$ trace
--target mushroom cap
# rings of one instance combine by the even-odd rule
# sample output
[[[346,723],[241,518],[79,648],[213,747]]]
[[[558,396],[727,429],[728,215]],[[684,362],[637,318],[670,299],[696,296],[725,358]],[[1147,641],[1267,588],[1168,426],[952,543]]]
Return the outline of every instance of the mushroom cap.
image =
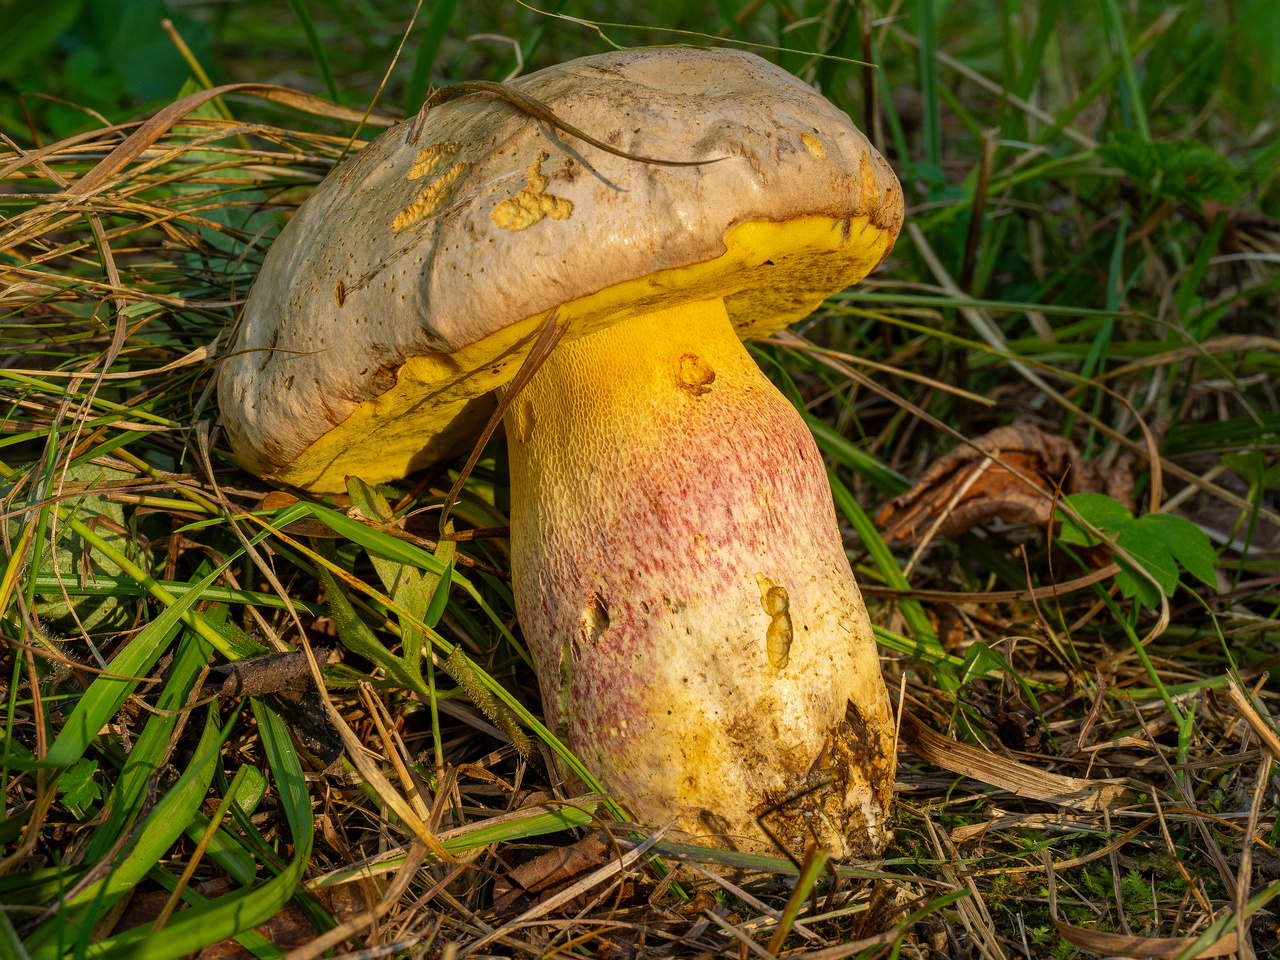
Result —
[[[546,105],[560,120],[628,153],[669,160],[710,161],[696,166],[662,166],[608,154],[488,93],[457,96],[391,129],[332,172],[298,210],[268,252],[218,382],[224,426],[242,463],[261,475],[318,491],[341,490],[349,474],[378,483],[461,451],[492,410],[492,392],[513,377],[544,321],[556,309],[569,341],[632,315],[694,301],[721,298],[741,338],[765,336],[811,313],[826,296],[861,279],[885,258],[902,224],[902,190],[888,165],[842,112],[799,79],[753,54],[724,49],[654,48],[583,57],[512,81],[511,86]]]

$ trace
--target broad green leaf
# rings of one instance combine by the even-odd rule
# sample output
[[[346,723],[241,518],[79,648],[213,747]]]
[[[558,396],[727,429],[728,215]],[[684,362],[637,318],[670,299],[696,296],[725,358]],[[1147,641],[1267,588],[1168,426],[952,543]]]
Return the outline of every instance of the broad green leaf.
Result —
[[[1128,599],[1136,599],[1138,603],[1147,608],[1157,608],[1160,604],[1160,591],[1146,577],[1139,573],[1123,558],[1117,557],[1116,559],[1121,569],[1116,575],[1115,582],[1120,589],[1123,596]]]
[[[1099,493],[1077,493],[1064,498],[1079,514],[1084,520],[1108,535],[1114,535],[1132,526],[1134,520],[1129,510],[1111,498]],[[1060,509],[1056,517],[1063,522],[1059,538],[1067,543],[1089,546],[1096,545],[1099,541]]]
[[[1162,538],[1160,529],[1140,522],[1131,525],[1119,533],[1118,545],[1128,552],[1156,579],[1166,596],[1172,596],[1178,586],[1178,568],[1168,545]]]
[[[101,785],[97,781],[98,761],[82,758],[62,774],[58,782],[58,790],[65,805],[80,816],[88,805],[100,799],[103,794]]]
[[[1184,518],[1168,514],[1149,514],[1138,521],[1139,527],[1153,531],[1168,548],[1177,562],[1190,573],[1210,587],[1217,588],[1216,570],[1217,554],[1206,534],[1192,522]]]
[[[1123,556],[1116,554],[1115,558],[1121,569],[1115,580],[1125,598],[1136,598],[1142,606],[1153,608],[1160,604],[1161,592],[1170,597],[1176,589],[1178,582],[1177,566],[1168,547],[1161,539],[1157,529],[1133,521],[1115,537],[1117,544],[1131,555],[1158,584],[1158,588]]]

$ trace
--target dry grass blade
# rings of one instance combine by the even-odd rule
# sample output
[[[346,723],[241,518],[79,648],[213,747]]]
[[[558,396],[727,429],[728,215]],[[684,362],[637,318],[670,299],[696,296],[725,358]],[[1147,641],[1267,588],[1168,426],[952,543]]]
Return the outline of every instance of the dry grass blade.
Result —
[[[1179,958],[1196,942],[1196,938],[1148,938],[1098,931],[1072,925],[1055,919],[1055,926],[1063,938],[1076,947],[1106,956],[1128,958]],[[1211,946],[1192,954],[1193,958],[1208,958],[1228,956],[1237,952],[1237,934],[1231,931]]]
[[[368,927],[397,906],[427,856],[427,847],[419,842],[411,846],[402,866],[376,906],[288,953],[284,960],[312,960]]]
[[[935,765],[970,778],[999,787],[1021,797],[1048,802],[1078,810],[1094,812],[1108,806],[1122,804],[1132,797],[1132,789],[1122,782],[1113,780],[1101,781],[1062,776],[1010,760],[945,736],[933,730],[909,712],[903,711],[901,730],[902,739],[923,758]]]
[[[223,85],[191,94],[167,106],[144,122],[117,148],[66,190],[67,197],[86,197],[102,187],[187,115],[214,98],[233,92],[246,93],[314,114],[355,123],[366,122],[389,127],[395,119],[371,115],[366,119],[363,112],[342,107],[324,99],[289,88],[272,85],[247,83]],[[10,171],[0,170],[0,178]]]
[[[777,921],[782,920],[783,912],[771,907],[727,878],[707,870],[695,862],[686,861],[685,865],[703,877],[755,909]],[[823,938],[796,920],[792,925],[791,929],[807,940],[823,942]]]
[[[478,461],[488,441],[496,430],[507,410],[555,348],[568,327],[559,323],[558,311],[553,310],[541,328],[519,370],[508,385],[481,433],[473,445],[471,453],[446,497],[439,516],[438,528],[442,538],[447,535],[449,515],[465,482]]]
[[[507,83],[474,80],[462,82],[438,89],[426,99],[422,116],[432,107],[460,95],[475,93],[488,93],[511,104],[529,115],[553,128],[561,130],[609,154],[642,163],[664,166],[699,166],[717,162],[725,158],[719,157],[703,160],[678,160],[647,157],[627,152],[600,140],[561,119],[545,104],[529,96]]]
[[[1229,678],[1228,694],[1232,703],[1254,733],[1266,747],[1273,760],[1280,761],[1280,740],[1271,725],[1259,713],[1248,694],[1234,676]]]
[[[859,587],[863,595],[890,598],[895,598],[948,603],[1012,603],[1061,597],[1111,579],[1120,569],[1119,565],[1113,563],[1081,577],[1058,584],[1024,590],[992,591],[945,591],[911,588],[897,588],[885,587],[874,584],[864,584]]]

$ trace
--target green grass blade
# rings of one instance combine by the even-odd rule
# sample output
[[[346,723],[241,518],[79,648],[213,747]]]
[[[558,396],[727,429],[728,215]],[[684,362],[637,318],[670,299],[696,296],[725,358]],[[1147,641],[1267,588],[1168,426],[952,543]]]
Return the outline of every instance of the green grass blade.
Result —
[[[1099,0],[1102,10],[1102,14],[1118,52],[1123,80],[1122,88],[1126,95],[1126,102],[1138,131],[1145,140],[1150,140],[1150,130],[1140,83],[1137,77],[1118,0]]]
[[[32,577],[36,594],[59,594],[64,587],[70,597],[146,597],[152,594],[134,579],[97,574],[93,580],[83,584],[49,575]],[[200,587],[200,599],[210,602],[250,605],[275,609],[286,609],[285,600],[276,594],[214,586]],[[179,599],[197,589],[197,585],[188,582],[157,580],[155,584]],[[297,598],[290,598],[290,602],[298,610],[317,615],[323,614],[324,606]]]
[[[253,929],[248,929],[235,934],[233,939],[260,960],[279,960],[285,953],[274,942]],[[149,879],[153,880],[171,893],[177,888],[179,878],[161,865],[157,865],[148,875]],[[194,890],[188,885],[182,892],[182,900],[190,906],[207,908],[211,901]]]
[[[160,769],[172,733],[180,718],[174,712],[182,708],[201,670],[212,654],[212,650],[193,631],[186,631],[178,646],[168,680],[156,704],[157,712],[150,715],[142,732],[137,738],[103,807],[103,822],[96,832],[86,852],[86,862],[96,862],[105,856],[125,825],[133,819],[141,805],[149,778]]]
[[[304,31],[313,56],[332,99],[335,103],[340,102],[339,94],[326,52],[315,25],[306,6],[305,0],[287,0]]]
[[[10,919],[8,912],[0,911],[0,956],[7,960],[31,960]]]
[[[206,795],[221,747],[231,728],[230,723],[220,735],[216,721],[216,706],[207,711],[205,728],[193,760],[174,786],[161,797],[140,829],[137,841],[121,862],[107,877],[92,884],[64,905],[57,916],[39,926],[25,942],[34,960],[53,960],[61,954],[60,942],[69,928],[76,931],[73,938],[87,932],[99,910],[109,909],[118,899],[131,889],[172,846]]]
[[[1022,71],[1015,89],[1016,95],[1024,100],[1029,98],[1042,71],[1045,53],[1058,20],[1063,0],[1040,0],[1036,29],[1025,53]]]
[[[839,480],[834,471],[829,469],[828,474],[837,507],[853,525],[876,566],[881,572],[889,586],[900,589],[909,589],[910,585],[902,573],[898,564],[873,523],[844,484]],[[899,605],[904,617],[918,640],[940,655],[945,653],[942,648],[923,608],[919,602],[914,600],[902,600]]]
[[[233,561],[229,559],[194,585],[193,589],[166,609],[132,639],[110,663],[111,673],[97,676],[74,709],[45,758],[45,763],[52,767],[67,767],[78,761],[104,724],[119,710],[124,701],[138,685],[138,680],[124,678],[146,675],[177,633],[184,615],[201,596],[200,590],[222,574]]]
[[[593,822],[595,816],[589,811],[573,806],[566,806],[552,810],[540,810],[518,818],[483,826],[458,836],[442,839],[442,845],[451,853],[457,855],[495,843],[518,842],[568,829],[583,827]],[[315,887],[333,886],[366,877],[370,879],[375,878],[366,867],[356,867],[327,875]],[[401,856],[379,863],[380,871],[403,863],[405,857]]]
[[[841,465],[870,482],[878,491],[892,497],[906,492],[911,486],[910,481],[904,476],[888,467],[853,443],[825,423],[806,412],[803,416],[821,451]]]
[[[1191,312],[1193,302],[1203,280],[1211,257],[1217,252],[1218,246],[1228,220],[1228,213],[1224,210],[1216,215],[1197,250],[1195,258],[1186,274],[1180,282],[1175,293],[1175,301],[1178,316],[1185,324]],[[1197,340],[1203,340],[1211,331],[1207,324],[1202,323],[1193,331],[1189,330]]]
[[[411,117],[416,114],[421,107],[440,47],[454,16],[458,0],[435,0],[420,40],[411,76],[406,90],[405,115]]]
[[[917,3],[919,51],[919,73],[923,112],[922,120],[926,162],[940,170],[942,149],[938,66],[936,56],[936,34],[934,16],[934,4],[930,2]]]
[[[341,589],[336,579],[328,569],[321,567],[319,572],[328,601],[330,612],[341,640],[348,649],[384,669],[390,677],[398,683],[425,696],[428,692],[421,676],[411,675],[400,658],[387,649],[377,638],[371,629],[358,615]]]
[[[1108,311],[1117,309],[1122,298],[1121,277],[1128,224],[1128,215],[1122,212],[1113,243],[1108,273],[1106,300]],[[1114,334],[1115,321],[1113,316],[1106,316],[1103,321],[1080,370],[1080,376],[1087,379],[1104,369]],[[1069,412],[1064,419],[1062,435],[1069,438],[1075,422],[1075,415]],[[1091,448],[1095,435],[1095,429],[1091,424],[1086,445],[1086,451]],[[1096,395],[1094,414],[1097,415],[1102,397],[1101,390]]]
[[[295,894],[308,866],[314,835],[314,824],[304,775],[286,728],[281,720],[262,703],[254,700],[254,709],[263,746],[292,835],[294,859],[280,874],[258,887],[230,894],[176,914],[165,928],[163,937],[151,936],[149,926],[137,928],[89,947],[84,956],[95,960],[169,960],[199,951],[203,947],[251,929],[269,919]]]

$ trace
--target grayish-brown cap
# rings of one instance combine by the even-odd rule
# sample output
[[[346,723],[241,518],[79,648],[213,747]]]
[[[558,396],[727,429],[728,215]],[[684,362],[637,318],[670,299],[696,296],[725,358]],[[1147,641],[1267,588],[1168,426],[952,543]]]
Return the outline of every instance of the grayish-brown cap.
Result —
[[[238,336],[220,374],[219,398],[231,443],[245,466],[262,475],[318,490],[341,489],[346,474],[381,482],[454,452],[490,405],[489,394],[513,375],[543,320],[557,307],[570,339],[636,313],[678,303],[722,297],[742,337],[765,335],[811,312],[827,294],[859,280],[886,256],[902,222],[902,193],[893,172],[847,117],[807,84],[755,55],[737,51],[661,48],[610,53],[567,62],[511,82],[566,123],[629,153],[662,159],[715,161],[693,166],[660,166],[607,154],[489,94],[460,95],[388,131],[326,178],[276,239],[250,295]]]

